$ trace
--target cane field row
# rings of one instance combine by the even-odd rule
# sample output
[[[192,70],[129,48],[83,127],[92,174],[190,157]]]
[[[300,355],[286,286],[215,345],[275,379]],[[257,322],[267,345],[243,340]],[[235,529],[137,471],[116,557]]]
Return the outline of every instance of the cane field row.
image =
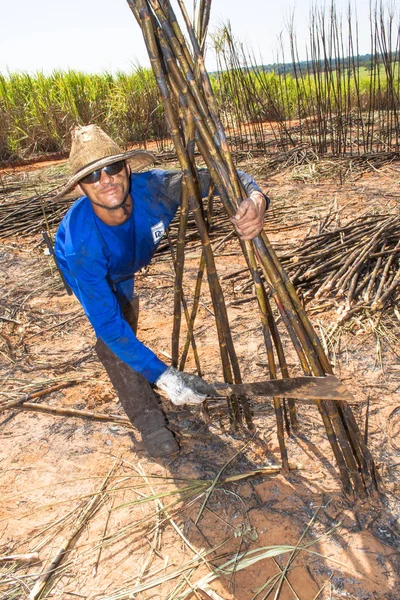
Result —
[[[294,26],[288,28],[291,51],[291,62],[279,61],[268,69],[260,65],[234,36],[228,23],[211,38],[219,70],[210,77],[233,150],[266,151],[286,150],[300,145],[310,147],[320,154],[348,155],[382,151],[400,151],[400,50],[399,21],[391,9],[380,4],[371,15],[371,47],[367,62],[360,59],[358,51],[357,22],[349,15],[346,29],[335,9],[314,9],[311,20],[306,61],[299,61]],[[68,152],[70,130],[78,124],[97,123],[123,146],[155,141],[157,150],[169,148],[170,144],[155,79],[150,69],[137,67],[130,73],[87,74],[75,71],[31,74],[17,72],[0,74],[0,163],[47,153]]]

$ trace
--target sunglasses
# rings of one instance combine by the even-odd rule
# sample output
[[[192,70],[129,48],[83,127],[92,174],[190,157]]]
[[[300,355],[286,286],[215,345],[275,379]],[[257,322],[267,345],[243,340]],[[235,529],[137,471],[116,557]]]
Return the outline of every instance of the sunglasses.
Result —
[[[96,182],[100,181],[102,171],[104,171],[107,175],[112,176],[117,174],[121,172],[125,165],[125,161],[119,161],[114,163],[113,163],[102,168],[94,171],[81,179],[80,179],[79,183],[90,184],[96,183]]]

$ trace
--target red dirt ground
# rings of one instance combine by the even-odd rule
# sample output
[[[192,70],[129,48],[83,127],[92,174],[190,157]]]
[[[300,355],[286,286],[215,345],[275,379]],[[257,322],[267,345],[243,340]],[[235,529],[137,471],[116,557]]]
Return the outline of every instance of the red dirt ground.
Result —
[[[241,553],[275,545],[296,546],[304,532],[303,547],[291,565],[278,597],[282,600],[346,599],[363,600],[399,600],[400,505],[398,501],[400,456],[399,419],[400,353],[398,321],[383,319],[378,330],[367,323],[354,324],[333,342],[335,371],[355,395],[354,412],[363,431],[369,404],[368,440],[382,480],[380,497],[354,501],[343,496],[336,466],[317,411],[313,407],[299,406],[300,436],[288,440],[291,474],[245,476],[253,470],[280,463],[272,404],[253,401],[256,434],[251,437],[245,427],[232,434],[226,409],[218,403],[211,406],[211,422],[207,424],[198,408],[174,408],[163,397],[162,402],[182,447],[179,455],[164,461],[152,461],[142,449],[138,433],[122,424],[18,410],[0,413],[1,461],[0,558],[11,554],[37,551],[40,561],[30,566],[4,562],[0,582],[0,599],[25,598],[40,574],[72,531],[80,513],[114,465],[115,469],[97,510],[80,532],[42,598],[141,598],[146,599],[189,598],[243,600],[266,598],[265,582],[285,568],[290,552],[267,558],[243,568]],[[38,399],[41,404],[123,416],[111,387],[93,352],[94,336],[76,300],[61,291],[58,278],[37,237],[3,239],[0,246],[0,271],[3,287],[1,346],[2,401],[24,399],[27,393],[73,379],[78,383]],[[396,163],[360,174],[350,173],[343,184],[337,184],[336,170],[327,163],[270,173],[262,160],[249,159],[239,166],[255,176],[274,202],[265,227],[275,245],[300,240],[334,202],[344,218],[379,203],[395,210],[400,194],[400,165]],[[172,324],[173,268],[165,254],[137,277],[141,308],[138,336],[168,362]],[[266,378],[266,356],[254,302],[227,308],[244,381]],[[221,380],[216,330],[209,295],[204,291],[195,333],[205,378]],[[204,498],[199,491],[178,497],[171,492],[194,486],[198,480],[209,480],[209,487],[225,464],[221,477],[243,475],[243,480],[217,486],[210,494],[204,511],[199,514]],[[217,260],[220,276],[237,270],[244,262],[235,242],[226,243]],[[186,256],[185,289],[190,299],[201,255],[198,247],[189,247]],[[308,312],[319,335],[338,317],[334,306],[326,311],[310,304]],[[226,569],[217,580],[192,591],[190,586],[235,555],[233,573]],[[242,297],[239,286],[228,280],[222,283],[228,302]],[[289,364],[296,370],[297,360],[282,329]],[[208,549],[207,559],[194,566],[189,561]],[[184,574],[163,582],[160,578],[185,568]],[[194,373],[194,360],[191,354],[185,369]]]

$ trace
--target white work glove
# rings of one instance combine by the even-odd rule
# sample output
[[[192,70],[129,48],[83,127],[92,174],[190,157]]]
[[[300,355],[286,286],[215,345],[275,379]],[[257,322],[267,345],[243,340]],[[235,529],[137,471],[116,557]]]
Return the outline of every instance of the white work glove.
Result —
[[[173,367],[169,367],[155,382],[155,385],[166,393],[170,400],[174,405],[195,404],[199,404],[203,402],[208,395],[212,394],[212,388],[200,377],[179,371]]]

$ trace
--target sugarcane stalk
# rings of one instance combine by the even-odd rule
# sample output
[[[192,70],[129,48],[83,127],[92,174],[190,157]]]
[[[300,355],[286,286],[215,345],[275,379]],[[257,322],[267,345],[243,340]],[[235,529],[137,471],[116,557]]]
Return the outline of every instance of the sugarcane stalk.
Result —
[[[368,271],[363,273],[363,276],[361,280],[358,284],[354,292],[353,297],[353,298],[357,299],[361,294],[362,291],[367,287],[372,276],[372,271]],[[346,307],[349,309],[350,307],[351,306]]]
[[[286,313],[286,308],[282,302],[280,297],[272,284],[267,274],[266,276],[269,281],[271,292],[280,311],[283,319],[291,337],[294,346],[302,364],[305,374],[311,374],[305,354],[295,332],[295,327],[291,318]],[[224,185],[220,178],[219,173],[214,167],[214,163],[212,161],[212,156],[209,154],[208,149],[203,141],[198,140],[197,143],[205,161],[214,179],[220,185]],[[225,202],[224,205],[231,216],[233,213],[232,206]],[[222,195],[222,200],[224,200],[224,195]],[[247,256],[247,261],[249,260]]]
[[[192,331],[189,339],[192,346],[193,353],[195,361],[197,372],[200,377],[202,376],[202,372],[199,359],[196,342]],[[190,319],[189,312],[186,299],[182,287],[179,288],[180,294],[180,301],[182,304],[188,328],[190,324]],[[177,260],[175,255],[169,233],[167,230],[167,236],[170,246],[171,256],[175,271],[178,269]],[[177,367],[177,360],[176,362],[173,366]],[[178,358],[178,351],[176,355]],[[179,345],[178,348],[179,351]]]
[[[389,249],[385,251],[382,251],[378,253],[373,253],[372,252],[371,257],[375,258],[376,257],[381,257],[386,256],[392,254],[396,254],[400,253],[400,248],[397,248],[393,249]]]
[[[211,141],[207,135],[207,132],[205,135],[203,130],[200,128],[200,130],[203,134],[204,139],[205,143],[208,143],[208,147],[210,147],[210,141]],[[203,112],[203,116],[205,116],[206,111],[204,105],[201,105],[200,108]],[[193,100],[191,105],[190,100],[191,100],[189,97],[188,102],[192,109],[193,107]],[[188,19],[186,14],[185,17],[186,21],[188,24]],[[189,77],[188,82],[192,83],[191,79]],[[208,120],[207,122],[210,127],[210,121]],[[191,30],[192,37],[193,39],[193,31]],[[187,68],[187,65],[185,65],[185,68]],[[198,95],[196,95],[196,98],[198,98]],[[184,90],[184,95],[186,95],[185,92]],[[199,60],[201,60],[200,58],[199,56]],[[182,86],[182,82],[181,80],[181,84]],[[236,173],[235,171],[235,175],[236,177]],[[172,64],[172,61],[171,63],[168,64]],[[181,7],[182,9],[182,4]],[[211,127],[212,129],[212,124]]]
[[[254,282],[263,334],[267,352],[269,373],[272,379],[277,379],[277,373],[274,356],[271,338],[268,327],[268,320],[266,312],[265,291],[258,270],[254,255],[251,251],[251,246],[248,250],[247,256],[249,260],[249,267],[251,271]],[[278,398],[273,398],[275,412],[277,423],[277,431],[283,469],[288,472],[289,466],[287,451],[284,436],[284,427],[283,414],[281,400]]]
[[[53,385],[43,389],[36,392],[29,393],[22,398],[21,399],[13,400],[4,404],[0,404],[0,413],[5,410],[9,410],[20,406],[32,399],[36,399],[53,392],[61,390],[81,382],[84,380],[82,379],[78,379],[76,380],[68,381]]]
[[[262,243],[261,238],[255,238],[253,242],[256,249],[260,264],[271,289],[272,294],[290,334],[292,341],[300,360],[305,374],[311,374],[311,370],[317,372],[321,370],[321,366],[318,361],[315,351],[308,339],[293,305],[289,294],[282,279],[276,271],[275,266],[270,256],[266,252],[266,247]]]
[[[236,422],[240,422],[241,418],[238,401],[239,400],[242,405],[248,426],[251,430],[253,427],[250,409],[246,397],[238,398],[233,394],[228,400],[228,405],[230,410],[231,426],[234,430],[236,427]],[[175,64],[169,53],[168,46],[164,40],[161,45],[170,58],[166,63],[167,71],[169,68],[168,79],[171,88],[174,92],[180,103],[187,108],[188,106],[188,99],[185,93],[182,94],[176,79],[176,71],[171,70],[171,65]],[[226,344],[226,348],[220,348],[227,351],[232,367],[233,373],[233,377],[236,383],[242,382],[237,359],[228,324],[227,329],[227,334],[225,338]],[[202,217],[204,217],[202,210],[202,203],[200,203],[200,209],[202,213]],[[217,322],[218,324],[218,315]]]
[[[346,308],[350,310],[356,287],[359,277],[359,272],[356,272],[353,276],[348,292],[346,302]]]
[[[188,191],[188,201],[198,228],[203,246],[206,261],[207,273],[216,317],[216,322],[225,380],[228,384],[233,382],[231,366],[229,359],[231,359],[233,369],[238,373],[238,365],[236,356],[228,353],[228,344],[231,351],[233,346],[224,302],[211,249],[210,242],[202,216],[200,207],[199,190],[196,186],[192,167],[181,139],[162,66],[157,44],[152,27],[150,14],[144,0],[129,0],[129,4],[138,8],[138,15],[151,63],[159,88],[162,102],[170,131],[181,167],[186,179]],[[239,415],[235,414],[233,419],[237,419]]]
[[[385,265],[379,285],[373,301],[372,303],[372,307],[373,307],[377,306],[383,289],[387,278],[388,273],[394,257],[394,254],[391,254],[387,260]],[[395,250],[399,249],[400,245],[400,240],[396,245]]]
[[[287,365],[279,332],[273,317],[272,311],[267,294],[265,292],[265,307],[268,323],[272,338],[273,339],[277,354],[281,372],[281,376],[284,378],[289,378],[289,371]],[[294,433],[297,433],[298,429],[297,414],[294,400],[289,398],[288,400],[291,426]]]
[[[212,160],[205,146],[203,146],[203,143],[198,141],[199,147],[210,169],[210,171],[214,179],[218,181],[220,180],[219,175],[215,170],[213,165]],[[244,411],[247,423],[250,428],[252,428],[252,423],[250,410],[247,404],[247,400],[244,398],[242,398],[241,401]],[[238,372],[235,376],[236,381],[238,381],[240,376]],[[251,246],[247,247],[251,250]]]
[[[378,488],[378,475],[376,471],[373,459],[356,422],[354,415],[347,403],[341,402],[339,400],[338,404],[342,419],[348,429],[350,437],[358,462],[366,486],[371,494],[375,494]]]
[[[310,321],[290,279],[280,263],[266,235],[262,232],[261,236],[265,249],[264,257],[269,254],[286,291],[300,321],[302,327],[309,341],[303,347],[308,348],[310,342],[312,351],[308,356],[311,367],[314,362],[314,352],[320,364],[322,372],[318,372],[318,368],[314,373],[319,375],[332,373],[332,367],[326,356],[319,339],[315,331],[312,326]],[[257,243],[258,238],[255,239]]]
[[[221,146],[221,151],[227,167],[230,181],[233,186],[234,191],[234,195],[232,199],[234,202],[234,206],[236,209],[242,197],[241,191],[236,169],[233,163],[226,138],[224,129],[220,120],[219,112],[207,71],[206,71],[202,54],[198,45],[196,37],[188,16],[185,6],[182,0],[178,0],[179,5],[186,24],[193,48],[195,59],[200,72],[202,85],[206,101],[210,111],[211,118],[215,128],[218,137],[214,136]],[[212,133],[212,128],[209,129]]]
[[[234,192],[238,200],[242,196],[236,170],[233,164],[222,125],[219,118],[219,113],[217,108],[209,79],[204,64],[202,55],[184,5],[182,1],[178,0],[189,32],[194,50],[195,57],[202,77],[203,88],[210,107],[210,112],[218,134],[221,145],[222,154],[228,166],[229,175],[234,187]],[[245,255],[249,264],[253,279],[259,304],[263,326],[264,336],[266,336],[265,328],[267,321],[263,323],[263,315],[265,315],[265,292],[255,264],[253,249],[250,243],[245,243]],[[283,440],[283,425],[277,411],[277,418],[282,458],[283,462],[287,461],[287,456]],[[276,377],[276,372],[275,365],[272,361],[272,345],[268,343],[266,337],[266,344],[270,367],[270,374],[275,373],[274,377]],[[294,424],[296,423],[294,403],[291,403],[291,412]],[[276,404],[276,411],[280,410]],[[238,205],[236,200],[235,208]]]
[[[194,64],[192,56],[188,50],[187,45],[170,3],[163,0],[158,1],[160,2],[152,1],[151,2],[152,7],[158,16],[162,15],[162,23],[167,29],[167,38],[170,39],[174,38],[174,43],[172,49],[177,50],[178,54],[183,53],[187,65],[190,70],[194,72]]]
[[[374,302],[371,308],[375,310],[378,308],[383,308],[385,304],[394,291],[400,284],[400,267],[394,278],[392,283],[385,293],[380,297],[376,303]]]
[[[182,143],[173,119],[173,113],[163,72],[163,63],[179,92],[178,98],[184,98],[187,106],[195,119],[198,136],[197,144],[215,181],[227,193],[220,193],[228,214],[232,215],[243,197],[243,191],[233,164],[207,75],[197,40],[182,2],[178,0],[188,28],[194,52],[193,63],[168,0],[149,0],[158,19],[155,29],[163,56],[164,64],[161,60],[156,40],[151,38],[151,17],[144,0],[128,1],[139,9],[138,15],[160,91],[166,115],[171,124],[170,128],[182,169],[188,182],[189,200],[202,240],[212,297],[218,288],[214,280],[214,273],[208,266],[216,267],[208,255],[210,251],[208,235],[199,214],[201,208],[194,184],[194,169],[181,147]],[[253,242],[259,262],[300,359],[305,373],[320,375],[332,372],[331,366],[288,276],[280,264],[266,236],[262,235]],[[351,488],[349,473],[352,479],[356,493],[361,493],[363,488],[352,446],[357,440],[357,427],[349,423],[344,413],[340,414],[335,403],[319,401],[319,407],[339,468],[344,486],[348,492]],[[229,329],[226,318],[222,327],[218,327],[219,316],[224,316],[225,305],[221,306],[213,296],[223,365],[225,356],[227,366],[232,365],[235,380],[241,379]],[[252,273],[259,302],[265,313],[266,307],[262,294],[264,289],[257,268],[252,268]],[[276,370],[270,337],[268,338],[270,371],[276,375]],[[253,266],[252,244],[244,244],[246,261]],[[356,448],[357,456],[363,456],[363,450],[359,444]],[[204,100],[199,85],[199,80],[206,100]],[[180,64],[181,72],[176,62],[175,56]],[[277,415],[277,422],[284,420]],[[171,28],[167,21],[174,23]],[[329,275],[326,284],[331,280]]]
[[[182,288],[183,282],[185,236],[189,209],[185,181],[183,178],[182,185],[182,190],[180,214],[178,236],[176,244],[176,254],[173,260],[175,273],[174,290],[174,313],[172,337],[172,345],[171,350],[172,360],[171,362],[173,367],[177,367],[178,363],[179,349],[179,341],[181,322],[181,302],[185,301]]]
[[[322,291],[331,289],[330,280],[333,276],[332,267],[339,266],[343,263],[343,259],[347,257],[343,253],[339,253],[328,261],[326,261],[321,265],[310,269],[305,272],[303,276],[304,279],[310,279],[315,278],[322,273],[330,270],[332,274],[330,278],[326,280],[321,288]],[[347,260],[349,265],[357,255],[359,251],[360,246],[355,249],[353,249]],[[345,271],[348,265],[342,269]]]
[[[351,486],[347,470],[348,468],[354,482],[357,493],[362,493],[363,485],[359,475],[356,463],[346,436],[346,432],[341,421],[338,411],[334,403],[329,401],[319,401],[317,404],[324,422],[326,430],[340,470],[344,486],[347,491],[351,490]],[[310,360],[310,357],[307,353],[314,374],[320,376],[324,375],[323,367],[320,363]],[[332,372],[330,365],[328,364],[328,372]],[[266,260],[264,264],[268,265]],[[340,449],[342,449],[343,455]],[[339,440],[340,446],[338,445]]]
[[[195,321],[200,300],[200,296],[201,286],[203,278],[205,265],[205,258],[202,252],[197,276],[193,302],[191,314],[189,319],[187,335],[183,351],[181,355],[179,366],[179,370],[184,370],[185,365],[190,344],[190,339],[193,334],[194,326]]]
[[[339,406],[332,401],[322,401],[326,406],[335,431],[336,436],[340,443],[340,446],[350,475],[353,481],[355,491],[358,496],[362,497],[365,493],[365,488],[364,483],[360,475],[359,470],[360,464],[356,461],[357,453],[359,449],[358,443],[360,438],[352,430],[351,426],[343,413],[339,411]],[[357,450],[354,452],[355,445],[357,445]]]
[[[220,332],[218,328],[220,321],[220,316],[216,313],[216,319],[217,329],[219,336],[220,350],[223,367],[224,376],[226,381],[232,381],[232,375],[230,362],[231,360],[233,371],[234,382],[241,383],[241,378],[236,355],[234,349],[228,324],[225,330],[227,334],[224,342],[221,342]],[[168,81],[170,87],[173,91],[175,95],[179,100],[180,106],[188,110],[187,99],[185,95],[181,94],[173,73],[168,69],[168,65],[171,65],[171,61],[165,63],[165,75]],[[241,422],[241,418],[238,401],[235,395],[233,395],[227,399],[230,418],[231,428],[235,431],[237,422]],[[201,201],[199,207],[204,227],[208,237],[208,230],[204,220]],[[249,409],[244,406],[247,421],[252,423]],[[207,264],[205,247],[203,246],[202,256],[204,256],[205,262]],[[218,311],[218,307],[213,300],[214,310]],[[212,203],[212,195],[209,202]],[[213,257],[210,245],[211,256]],[[196,168],[192,164],[192,169]],[[211,285],[210,289],[212,293]],[[161,35],[160,29],[159,34]]]
[[[344,457],[353,480],[356,492],[362,495],[363,487],[363,483],[359,475],[358,470],[351,447],[348,442],[345,428],[347,424],[342,423],[338,410],[334,402],[328,401],[323,401],[320,406],[326,406],[329,417],[333,424],[336,436],[339,441]],[[300,307],[299,314],[303,313],[303,323],[307,328],[307,333],[312,332],[315,336],[312,341],[315,348],[321,361],[321,365],[320,370],[314,371],[314,375],[320,376],[326,373],[332,373],[332,367],[328,361],[320,343],[313,329],[303,308],[304,307]],[[286,275],[286,282],[294,300],[294,304],[300,304],[296,294],[290,281]]]
[[[203,55],[204,48],[207,32],[210,16],[211,8],[211,0],[201,0],[198,14],[199,16],[197,29],[196,36],[199,42],[201,52]]]
[[[184,371],[184,368],[190,344],[190,340],[193,333],[195,321],[200,300],[201,287],[204,274],[205,264],[204,252],[202,251],[197,275],[195,288],[192,309],[188,325],[188,329],[185,343],[180,362],[179,369]],[[213,207],[214,185],[212,183],[207,200],[207,223],[206,225],[209,232],[210,230],[213,219]]]
[[[334,284],[343,277],[344,274],[347,275],[349,266],[354,264],[354,262],[358,265],[360,261],[360,254],[359,250],[361,242],[356,248],[350,255],[343,265],[341,269],[332,277],[329,283],[326,287],[330,290]],[[372,239],[366,247],[362,244],[361,256],[364,257],[368,252],[376,243],[376,241],[388,223],[386,221],[378,230],[374,235]],[[350,268],[350,272],[352,272],[354,268]]]
[[[181,300],[184,308],[187,324],[189,324],[189,318],[187,306],[182,287],[183,283],[185,240],[189,209],[187,195],[186,182],[183,177],[179,226],[176,244],[176,257],[173,256],[173,250],[169,237],[170,248],[172,255],[175,272],[174,295],[174,320],[172,336],[172,366],[177,367],[179,354],[179,341],[181,322]],[[188,155],[193,163],[194,157],[194,145],[195,125],[191,114],[184,103],[179,103],[182,110],[183,129]],[[193,334],[191,334],[191,341],[199,377],[201,375],[201,371],[199,359]]]
[[[230,273],[221,277],[221,280],[226,280],[234,278],[244,273],[248,272],[248,268],[247,266],[241,268],[236,271]]]
[[[65,416],[90,419],[99,421],[120,423],[122,425],[129,428],[133,427],[129,419],[126,417],[91,412],[91,411],[60,407],[56,407],[43,404],[27,402],[23,402],[18,408],[18,410],[24,410],[49,414],[56,416]]]
[[[299,251],[300,256],[301,255],[308,252],[310,247],[317,243],[320,238],[328,239],[337,237],[338,234],[343,234],[347,232],[362,228],[371,224],[374,226],[378,222],[386,218],[385,216],[377,215],[373,218],[369,217],[359,217],[348,223],[344,226],[338,228],[333,231],[326,232],[308,236],[308,240],[302,247]]]
[[[338,287],[343,289],[349,280],[353,277],[354,273],[358,270],[364,261],[365,257],[372,252],[379,242],[379,238],[381,237],[381,234],[385,227],[385,225],[375,233],[370,242],[366,244],[355,261],[351,267],[337,282]]]
[[[257,268],[254,257],[252,257],[251,269],[253,270],[253,279],[255,283],[260,316],[265,345],[266,347],[269,373],[271,379],[277,379],[277,373],[274,356],[271,337],[269,330],[268,323],[266,300],[266,295]],[[282,462],[283,470],[287,471],[289,468],[288,456],[284,436],[284,425],[282,408],[282,404],[280,398],[273,398],[275,413],[277,424],[277,432]]]
[[[171,34],[170,28],[163,18],[162,23],[164,26],[165,37],[160,35],[160,41],[166,62],[179,88],[179,93],[186,97],[188,106],[193,113],[199,133],[207,145],[213,161],[218,169],[227,189],[231,189],[231,183],[228,171],[224,168],[222,158],[219,154],[219,141],[214,123],[209,115],[207,105],[203,100],[192,71],[182,52],[178,49],[178,55],[185,77],[180,72],[176,64],[168,42],[177,47],[177,40]],[[201,70],[202,58],[196,55],[196,58]],[[168,1],[163,3],[169,6],[169,14],[173,13],[172,9]],[[156,0],[152,0],[155,6],[158,4]],[[230,193],[230,201],[235,195]],[[176,27],[177,23],[175,18]]]

